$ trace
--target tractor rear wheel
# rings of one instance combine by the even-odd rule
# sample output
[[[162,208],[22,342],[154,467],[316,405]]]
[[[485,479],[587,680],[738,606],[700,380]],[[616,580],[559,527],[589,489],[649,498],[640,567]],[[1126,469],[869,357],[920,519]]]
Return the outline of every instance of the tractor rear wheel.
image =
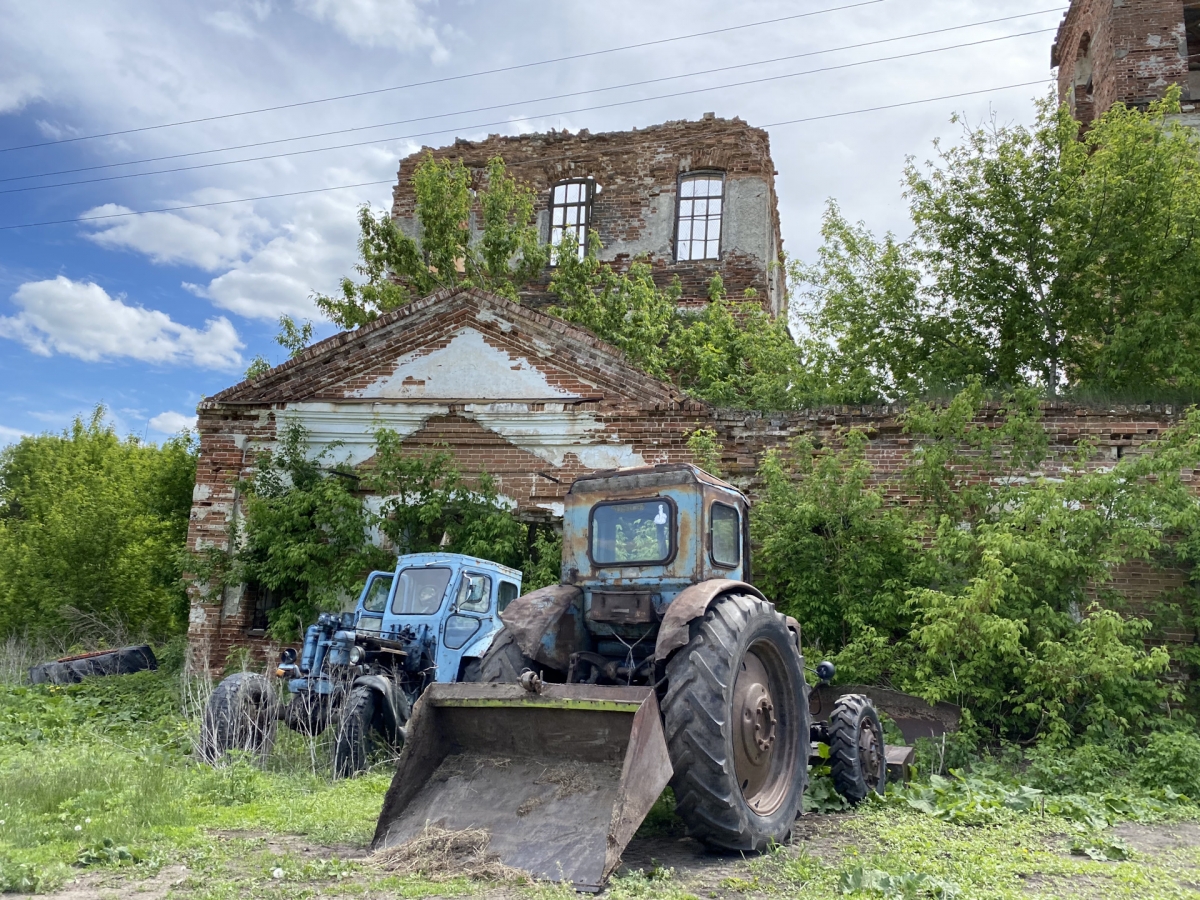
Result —
[[[528,669],[536,670],[540,668],[536,662],[522,653],[511,631],[502,627],[495,635],[489,648],[480,661],[478,668],[473,673],[468,669],[465,680],[486,683],[517,683],[522,672]]]
[[[375,746],[373,725],[376,708],[376,698],[374,690],[366,687],[354,687],[342,707],[334,754],[334,768],[336,776],[340,778],[354,777],[368,768],[370,756]]]
[[[279,705],[269,680],[261,674],[242,672],[223,679],[210,696],[205,706],[201,730],[200,753],[205,762],[215,763],[232,751],[239,751],[262,757],[268,754],[273,743]]]
[[[667,663],[668,688],[662,702],[665,729],[674,775],[671,782],[679,814],[691,835],[716,848],[757,852],[788,837],[799,810],[807,773],[809,724],[804,677],[794,637],[771,603],[750,595],[732,594],[718,599],[703,618],[691,624],[691,640]]]
[[[887,765],[883,731],[877,712],[869,698],[861,694],[847,694],[838,699],[829,718],[830,762],[835,789],[851,803],[860,803],[873,791],[882,795],[886,787]]]

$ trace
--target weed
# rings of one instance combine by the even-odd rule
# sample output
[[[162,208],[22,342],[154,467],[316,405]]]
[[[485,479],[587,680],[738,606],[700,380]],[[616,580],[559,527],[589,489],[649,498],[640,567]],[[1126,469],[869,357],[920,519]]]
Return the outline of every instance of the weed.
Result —
[[[953,883],[934,878],[922,873],[907,873],[900,875],[892,875],[876,869],[868,869],[859,865],[840,873],[839,887],[843,895],[852,895],[862,893],[876,893],[888,898],[928,896],[939,898],[956,898],[961,890]]]

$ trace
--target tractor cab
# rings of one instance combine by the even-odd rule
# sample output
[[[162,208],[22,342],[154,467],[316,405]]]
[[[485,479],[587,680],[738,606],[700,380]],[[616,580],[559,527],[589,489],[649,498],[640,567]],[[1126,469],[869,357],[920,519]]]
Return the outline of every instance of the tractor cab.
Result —
[[[522,572],[490,561],[448,552],[401,555],[393,572],[374,572],[369,576],[356,606],[354,629],[359,643],[415,642],[424,649],[424,656],[436,666],[435,681],[456,682],[467,666],[486,652],[494,632],[500,627],[499,614],[520,594]]]
[[[654,648],[653,638],[670,604],[687,588],[713,579],[749,582],[750,559],[747,500],[737,488],[691,465],[680,464],[596,472],[576,479],[567,495],[564,513],[563,584],[581,588],[584,625],[596,653],[610,659],[626,657],[631,652],[636,659],[648,658]]]

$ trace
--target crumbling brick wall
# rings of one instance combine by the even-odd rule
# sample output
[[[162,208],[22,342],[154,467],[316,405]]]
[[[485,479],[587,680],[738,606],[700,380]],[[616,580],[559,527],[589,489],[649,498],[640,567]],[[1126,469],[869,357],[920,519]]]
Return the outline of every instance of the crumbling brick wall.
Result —
[[[1058,92],[1060,101],[1068,103],[1076,117],[1086,125],[1118,101],[1138,108],[1162,97],[1170,83],[1184,86],[1185,113],[1194,109],[1189,82],[1188,38],[1185,26],[1185,6],[1197,5],[1176,0],[1073,0],[1060,26],[1052,52],[1052,65],[1058,67]],[[1200,58],[1192,64],[1200,69]]]
[[[507,137],[495,136],[476,142],[460,140],[450,147],[427,149],[401,160],[391,215],[409,235],[417,236],[412,174],[428,152],[438,159],[461,159],[482,185],[488,159],[502,156],[510,174],[536,191],[536,212],[543,241],[549,241],[549,197],[554,184],[566,178],[592,177],[600,189],[593,200],[592,225],[605,247],[600,257],[624,271],[637,256],[649,260],[657,284],[665,288],[678,276],[685,301],[704,300],[712,275],[720,274],[730,295],[739,297],[752,288],[767,308],[778,315],[785,307],[784,273],[777,264],[783,250],[768,133],[740,120],[707,116],[699,121],[675,121],[632,131],[592,134],[587,130]],[[679,175],[712,169],[726,174],[720,260],[675,261],[676,207]],[[547,271],[522,294],[526,302],[545,303],[551,272]]]

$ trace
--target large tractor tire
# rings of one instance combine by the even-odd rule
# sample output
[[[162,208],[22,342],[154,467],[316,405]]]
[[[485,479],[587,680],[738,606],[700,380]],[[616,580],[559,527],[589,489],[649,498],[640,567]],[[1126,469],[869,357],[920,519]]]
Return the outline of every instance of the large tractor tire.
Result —
[[[872,791],[882,795],[886,789],[887,765],[883,730],[877,713],[869,698],[861,694],[847,694],[838,699],[829,718],[830,762],[835,789],[852,804],[862,802]]]
[[[268,754],[273,743],[279,706],[270,681],[261,674],[243,672],[226,677],[213,692],[205,706],[201,731],[200,754],[208,763],[216,763],[233,750],[263,757]]]
[[[128,674],[157,669],[157,661],[149,645],[138,645],[106,651],[99,651],[67,657],[35,666],[30,669],[30,680],[32,684],[50,683],[55,684],[79,683],[84,677]]]
[[[674,775],[671,782],[679,814],[690,834],[715,848],[757,852],[788,837],[800,808],[807,775],[809,722],[804,675],[792,633],[770,603],[753,596],[732,593],[718,599],[703,618],[692,623],[690,642],[667,663],[668,689],[661,705]]]
[[[465,680],[486,683],[517,683],[522,672],[528,669],[536,670],[540,668],[534,659],[524,656],[511,632],[504,627],[495,635],[489,648],[481,660],[477,670],[465,672]]]
[[[365,771],[369,766],[370,757],[375,748],[374,720],[377,700],[374,690],[361,686],[352,689],[342,708],[334,751],[334,770],[337,778],[351,778]]]

